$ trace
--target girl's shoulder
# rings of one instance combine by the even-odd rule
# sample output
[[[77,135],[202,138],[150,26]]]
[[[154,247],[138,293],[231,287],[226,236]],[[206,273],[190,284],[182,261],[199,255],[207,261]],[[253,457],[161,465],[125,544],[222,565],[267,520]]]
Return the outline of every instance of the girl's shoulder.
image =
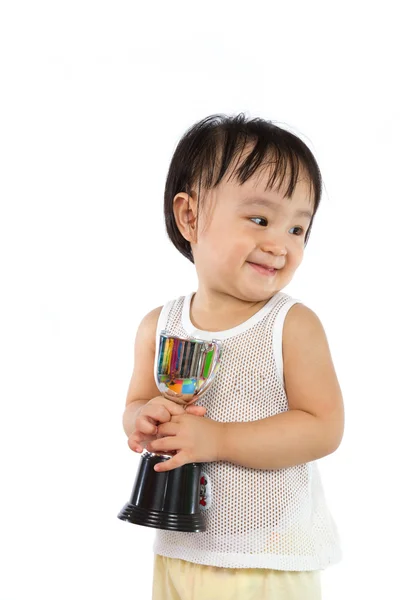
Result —
[[[287,367],[293,360],[297,361],[299,357],[299,353],[308,349],[310,356],[316,353],[312,350],[317,348],[325,353],[329,350],[326,335],[322,324],[316,313],[306,305],[298,301],[289,302],[289,307],[284,321],[282,335],[282,347],[285,361]]]
[[[328,441],[333,447],[340,442],[343,432],[344,415],[342,394],[336,374],[326,334],[322,324],[315,312],[305,305],[298,302],[292,306],[289,310],[284,323],[282,339],[283,367],[285,388],[290,409],[299,410],[310,414],[323,420],[328,420],[332,426],[330,430],[332,439]]]

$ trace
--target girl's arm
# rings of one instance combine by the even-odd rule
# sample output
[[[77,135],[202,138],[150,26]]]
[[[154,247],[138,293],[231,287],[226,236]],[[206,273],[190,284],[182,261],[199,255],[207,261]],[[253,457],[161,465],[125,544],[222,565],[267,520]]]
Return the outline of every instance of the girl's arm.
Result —
[[[283,351],[284,381],[289,407],[288,411],[259,421],[240,423],[220,423],[221,440],[218,459],[231,462],[252,468],[265,469],[279,469],[301,464],[321,458],[334,452],[340,445],[344,429],[344,411],[342,395],[333,364],[326,336],[322,324],[314,312],[302,304],[295,304],[289,311],[285,320],[283,332]]]
[[[154,309],[143,318],[136,333],[134,351],[134,367],[127,393],[125,404],[125,410],[123,416],[123,427],[126,434],[129,437],[133,430],[137,411],[151,399],[160,394],[154,379],[154,362],[156,343],[156,331],[158,319],[162,309],[162,305]]]

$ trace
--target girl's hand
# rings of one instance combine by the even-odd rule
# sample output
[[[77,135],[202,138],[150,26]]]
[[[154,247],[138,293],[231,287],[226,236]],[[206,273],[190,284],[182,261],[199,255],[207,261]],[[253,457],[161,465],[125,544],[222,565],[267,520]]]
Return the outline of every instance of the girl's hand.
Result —
[[[187,413],[191,415],[204,416],[206,408],[192,405],[185,408],[161,396],[157,396],[138,409],[135,419],[134,426],[135,427],[128,439],[128,444],[131,449],[136,452],[142,452],[145,447],[149,448],[148,443],[157,439],[159,434],[158,429],[158,424],[164,424],[170,421],[171,417],[181,415]]]
[[[150,442],[147,450],[154,452],[170,453],[176,450],[176,454],[171,458],[161,463],[159,463],[154,467],[156,471],[168,471],[188,463],[195,462],[209,462],[219,460],[223,429],[224,424],[210,419],[192,414],[188,414],[186,410],[186,413],[172,416],[171,420],[159,426],[158,431],[159,436],[166,436]]]

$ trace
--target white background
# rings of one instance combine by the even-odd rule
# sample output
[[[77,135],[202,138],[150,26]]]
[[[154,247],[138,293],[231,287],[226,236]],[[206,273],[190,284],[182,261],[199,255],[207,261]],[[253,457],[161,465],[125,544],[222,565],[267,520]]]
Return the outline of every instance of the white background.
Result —
[[[175,250],[163,231],[163,189],[170,158],[181,135],[195,121],[213,113],[244,113],[269,119],[299,134],[315,153],[324,177],[324,194],[303,263],[288,291],[316,311],[325,326],[346,404],[346,433],[339,450],[319,463],[330,508],[342,536],[344,561],[323,572],[324,600],[396,597],[399,530],[397,486],[398,462],[398,320],[399,148],[398,37],[394,2],[176,2],[78,1],[60,2],[4,0],[0,10],[0,253],[1,259],[0,600],[151,599],[153,530],[119,521],[116,516],[129,497],[140,458],[128,449],[121,422],[133,361],[133,341],[139,321],[149,310],[196,288],[195,268]]]

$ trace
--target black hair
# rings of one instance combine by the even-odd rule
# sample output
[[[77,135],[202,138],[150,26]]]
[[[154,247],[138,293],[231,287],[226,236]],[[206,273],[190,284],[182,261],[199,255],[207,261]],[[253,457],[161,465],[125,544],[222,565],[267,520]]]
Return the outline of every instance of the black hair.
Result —
[[[322,180],[320,170],[313,154],[306,144],[294,134],[262,118],[247,119],[244,113],[232,116],[217,114],[206,117],[189,128],[181,138],[172,157],[166,180],[164,199],[164,217],[168,236],[178,250],[193,263],[193,256],[190,244],[181,234],[177,226],[173,210],[173,198],[180,192],[191,194],[196,182],[199,186],[198,205],[198,212],[200,208],[200,188],[211,189],[218,185],[228,170],[234,158],[239,157],[234,173],[240,185],[246,182],[261,167],[273,164],[271,175],[266,187],[272,186],[280,175],[279,189],[285,179],[287,169],[289,164],[289,183],[284,197],[291,198],[297,183],[301,166],[309,179],[310,191],[313,195],[313,216],[305,237],[305,244],[307,243],[314,217],[320,202],[322,190]],[[250,142],[254,147],[243,162],[238,168],[241,153]]]

